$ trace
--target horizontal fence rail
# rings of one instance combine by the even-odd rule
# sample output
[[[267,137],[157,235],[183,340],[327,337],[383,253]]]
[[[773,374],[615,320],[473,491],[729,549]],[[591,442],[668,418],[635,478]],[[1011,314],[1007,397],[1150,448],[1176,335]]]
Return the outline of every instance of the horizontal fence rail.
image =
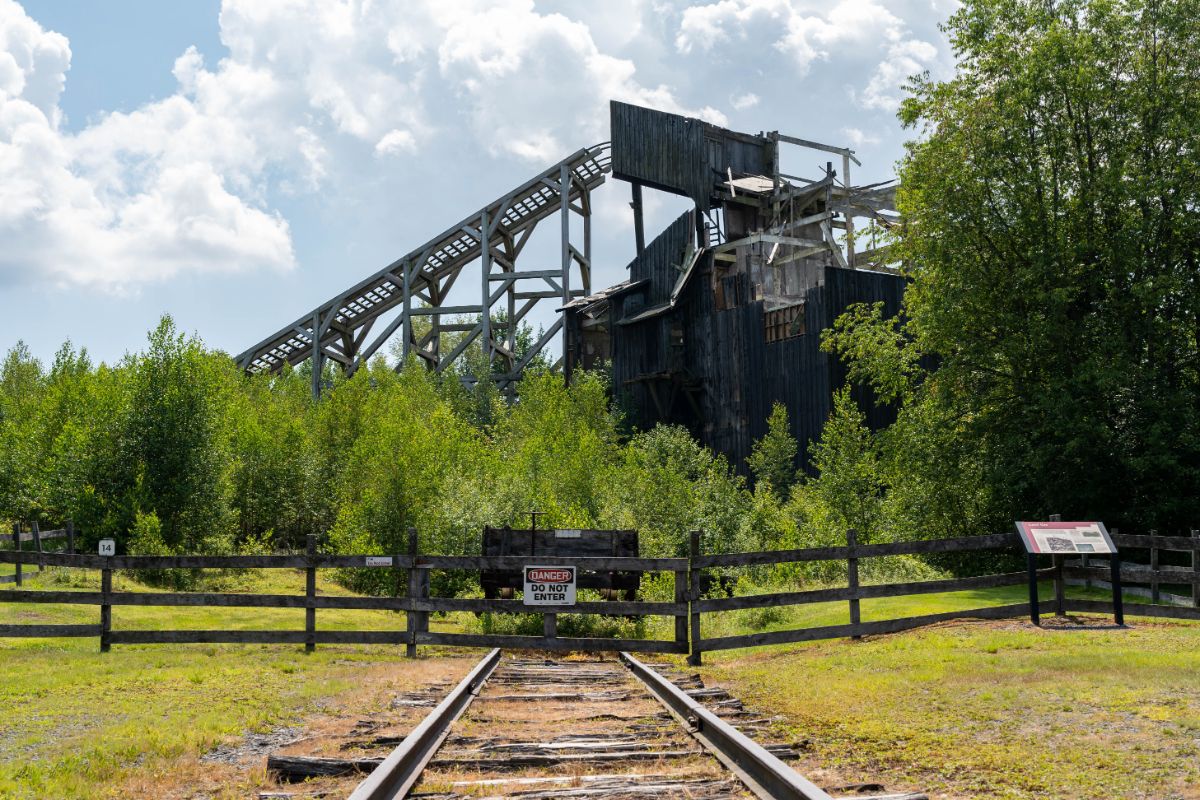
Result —
[[[373,555],[320,554],[312,536],[305,554],[226,556],[106,556],[41,551],[41,538],[52,538],[49,532],[36,538],[39,553],[21,550],[24,533],[17,532],[11,550],[0,550],[0,564],[96,569],[101,571],[101,591],[7,589],[0,592],[0,602],[99,606],[98,624],[1,624],[0,637],[99,637],[102,651],[114,644],[211,643],[302,644],[310,651],[319,644],[403,644],[410,656],[422,645],[689,654],[689,661],[698,665],[704,652],[765,645],[892,633],[959,618],[994,619],[1026,616],[1032,610],[1027,602],[863,622],[860,605],[863,600],[990,589],[1024,584],[1030,579],[1027,571],[967,577],[866,585],[859,580],[859,561],[864,558],[974,552],[1019,547],[1016,534],[860,545],[852,530],[845,546],[705,555],[700,552],[700,532],[691,534],[688,558],[521,556],[442,556],[417,553],[415,530],[409,532],[408,552]],[[529,606],[516,599],[431,597],[430,572],[436,570],[514,570],[530,564],[576,567],[580,572],[665,572],[674,575],[674,597],[669,600],[580,601],[573,605]],[[305,572],[306,586],[304,594],[261,594],[218,592],[133,592],[112,590],[112,573],[118,570],[163,570],[167,569],[291,569]],[[306,614],[303,630],[113,630],[112,607],[302,608]],[[847,586],[730,597],[704,597],[701,590],[708,570],[814,562],[845,561]],[[704,638],[703,614],[832,602],[848,603],[849,623]],[[1117,546],[1193,552],[1192,566],[1124,563],[1119,573],[1130,582],[1188,585],[1200,592],[1197,568],[1200,538],[1112,535]],[[560,636],[556,625],[559,614],[674,618],[673,638],[645,639]],[[536,614],[542,617],[542,635],[430,631],[429,614],[451,612],[482,614]],[[316,593],[316,569],[381,569],[395,574],[396,596],[329,596]],[[403,630],[316,630],[316,612],[330,609],[405,612]],[[1058,559],[1051,567],[1034,572],[1038,580],[1053,580],[1060,599],[1064,581],[1081,579],[1099,585],[1109,568]],[[1143,616],[1200,619],[1200,609],[1140,604],[1129,612]],[[1110,612],[1113,604],[1088,600],[1059,600],[1059,611]]]
[[[1123,551],[1120,576],[1124,594],[1148,598],[1152,604],[1164,604],[1200,608],[1200,530],[1192,530],[1190,536],[1131,535],[1112,532],[1111,537],[1115,545]],[[1077,559],[1064,561],[1064,573],[1068,582],[1087,587],[1111,588],[1110,577],[1102,567],[1095,566],[1090,557],[1084,555]],[[1162,556],[1167,553],[1176,554],[1175,560],[1189,562],[1185,564],[1162,564]],[[1144,552],[1147,562],[1136,562],[1131,558]],[[1186,594],[1175,594],[1165,589],[1183,588]]]

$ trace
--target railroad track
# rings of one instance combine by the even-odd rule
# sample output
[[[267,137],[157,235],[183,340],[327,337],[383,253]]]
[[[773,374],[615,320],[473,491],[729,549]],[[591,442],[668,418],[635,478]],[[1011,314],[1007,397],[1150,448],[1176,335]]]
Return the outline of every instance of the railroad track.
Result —
[[[618,660],[547,660],[505,656],[498,649],[489,653],[413,728],[387,756],[344,760],[341,769],[369,773],[350,795],[350,800],[391,800],[413,796],[428,800],[475,800],[504,797],[537,800],[564,798],[782,798],[816,800],[851,797],[861,800],[925,800],[925,794],[864,794],[853,789],[879,789],[875,786],[844,787],[833,794],[802,777],[785,762],[800,758],[799,745],[759,745],[749,737],[765,735],[772,720],[751,712],[722,690],[704,687],[698,676],[687,676],[669,665],[649,664],[623,652]],[[264,797],[346,797],[335,791],[260,794]],[[310,767],[334,769],[333,759],[293,759]],[[282,760],[269,768],[284,769]]]

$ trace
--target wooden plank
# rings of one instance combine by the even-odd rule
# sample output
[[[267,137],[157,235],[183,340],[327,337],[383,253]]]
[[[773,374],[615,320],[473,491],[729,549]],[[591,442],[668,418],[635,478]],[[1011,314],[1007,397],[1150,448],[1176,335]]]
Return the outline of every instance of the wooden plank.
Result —
[[[280,780],[287,782],[300,782],[311,778],[332,777],[354,774],[366,774],[375,769],[384,760],[379,757],[373,757],[350,759],[272,754],[267,757],[267,771],[278,776]]]
[[[36,520],[32,522],[32,534],[34,542],[34,549],[38,557],[38,566],[39,572],[45,569],[43,544],[41,536],[39,523]]]
[[[848,559],[848,588],[852,594],[849,603],[849,620],[852,625],[858,625],[861,621],[861,616],[859,594],[860,585],[859,578],[858,558],[853,555]],[[847,544],[852,554],[857,553],[857,532],[852,528],[847,531]],[[852,254],[852,246],[847,251]]]
[[[739,566],[829,560],[846,560],[853,556],[859,558],[912,554],[923,554],[994,549],[1014,546],[1019,542],[1015,533],[933,540],[922,540],[857,546],[853,553],[849,547],[841,546],[700,556],[693,561],[693,566],[700,568],[723,566]]]
[[[316,590],[316,568],[310,565],[305,571],[306,576],[305,593],[305,625],[306,637],[305,652],[313,652],[315,648],[316,608],[315,604]],[[317,554],[317,536],[309,533],[306,537],[306,553],[311,564]]]
[[[0,624],[0,638],[50,638],[73,637],[90,637],[99,636],[101,632],[101,625],[73,624],[38,624],[22,625]]]
[[[407,636],[406,657],[413,658],[417,657],[416,634],[420,628],[416,614],[409,612],[406,615],[406,632]],[[420,571],[411,567],[408,570],[408,590],[407,595],[410,602],[421,599],[421,590]],[[407,531],[408,554],[411,562],[415,562],[419,549],[418,533],[415,527],[409,527]]]
[[[67,538],[67,529],[58,529],[48,531],[40,531],[35,535],[34,531],[26,532],[20,534],[21,542],[36,542],[39,535],[43,542],[50,539]]]
[[[688,560],[683,558],[586,557],[540,556],[498,556],[484,557],[462,556],[432,556],[422,555],[417,558],[415,566],[420,569],[436,568],[441,569],[519,569],[530,563],[558,566],[576,566],[581,570],[604,571],[619,571],[630,570],[671,572],[688,568]]]
[[[860,587],[859,598],[876,598],[972,590],[1024,584],[1028,579],[1028,572],[1019,572],[961,578],[893,584],[875,585]],[[1042,579],[1053,577],[1053,568],[1038,570],[1038,577]]]
[[[1118,548],[1143,548],[1150,549],[1155,548],[1164,550],[1181,551],[1191,551],[1195,545],[1194,540],[1189,537],[1179,537],[1121,534],[1112,533],[1110,537]]]
[[[1124,609],[1126,615],[1133,616],[1190,620],[1200,620],[1200,609],[1183,606],[1168,606],[1126,602]],[[1065,604],[1068,611],[1110,614],[1114,612],[1113,604],[1109,601],[1097,601],[1068,599]]]
[[[101,572],[101,593],[102,597],[100,609],[100,652],[109,652],[112,641],[111,597],[112,593],[112,570],[106,566]]]
[[[360,555],[334,555],[318,554],[311,559],[304,555],[232,556],[193,555],[169,556],[120,556],[106,557],[84,554],[46,553],[41,556],[47,566],[57,566],[99,569],[107,565],[116,570],[133,569],[301,569],[313,566],[319,569],[334,568],[362,568],[377,569],[397,566],[408,567],[408,557],[383,554],[378,556]],[[38,553],[6,551],[0,551],[0,563],[19,563],[32,565],[37,563]],[[389,558],[393,561],[387,565],[367,566],[367,559]]]
[[[701,610],[699,606],[701,599],[700,585],[701,571],[692,566],[689,570],[689,655],[686,663],[692,666],[700,666],[702,662],[701,652],[697,646],[702,637],[701,630]],[[691,531],[689,537],[689,549],[690,561],[693,565],[701,554],[702,538],[702,531]]]
[[[674,604],[678,610],[674,612],[674,621],[675,641],[684,647],[688,647],[689,625],[689,607],[687,602],[688,594],[688,574],[686,570],[682,570],[674,572]]]
[[[665,653],[687,653],[687,647],[680,647],[675,641],[655,640],[585,638],[547,638],[534,636],[442,633],[430,632],[417,632],[416,643],[468,647],[497,647],[513,649],[535,649],[539,650],[596,652],[603,651],[622,651]]]
[[[484,599],[472,598],[432,598],[413,601],[410,607],[416,612],[441,612],[450,611],[504,613],[570,613],[615,616],[641,615],[662,616],[674,616],[687,613],[687,603],[636,601],[582,601],[572,605],[550,606],[528,606],[521,600]]]
[[[730,597],[702,599],[693,602],[692,607],[694,612],[713,612],[772,607],[848,600],[852,598],[854,592],[846,586],[837,588]]]
[[[115,592],[110,595],[110,606],[210,607],[306,608],[307,599],[305,595],[202,593]],[[0,592],[0,603],[86,604],[97,605],[103,602],[103,592],[14,590]],[[384,610],[403,611],[410,607],[408,598],[357,596],[317,596],[312,600],[314,608],[323,609]]]
[[[101,603],[103,598],[103,592],[44,591],[36,590],[9,590],[0,592],[0,603],[37,603],[60,604],[80,604],[97,605]]]
[[[21,535],[19,523],[14,523],[13,528],[13,532],[14,552],[10,554],[16,557],[16,561],[10,562],[15,564],[14,580],[18,587],[22,586],[23,581],[22,566],[24,562],[21,550]],[[11,555],[8,553],[0,552],[0,558],[6,555]]]
[[[285,644],[305,644],[308,635],[304,630],[286,631],[245,630],[238,631],[220,630],[179,630],[169,631],[140,630],[136,631],[113,631],[108,635],[112,644],[179,644],[224,643]]]
[[[856,625],[847,624],[714,638],[702,640],[699,644],[702,651],[730,649],[855,636],[877,635],[898,632],[936,623],[966,618],[995,619],[1025,616],[1029,613],[1030,606],[1026,603],[948,612],[864,623]]]
[[[384,631],[316,631],[314,635],[316,643],[321,644],[390,644],[395,645],[406,644],[409,638],[407,632],[402,630],[386,630]]]

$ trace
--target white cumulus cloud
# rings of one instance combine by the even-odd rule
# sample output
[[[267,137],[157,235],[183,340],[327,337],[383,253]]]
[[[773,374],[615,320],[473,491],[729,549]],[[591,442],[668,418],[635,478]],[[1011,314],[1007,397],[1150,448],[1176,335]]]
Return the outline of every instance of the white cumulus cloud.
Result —
[[[939,56],[936,46],[913,38],[907,22],[878,0],[838,0],[832,3],[809,0],[722,0],[683,9],[675,39],[676,50],[683,54],[731,50],[748,57],[768,47],[790,60],[798,76],[805,77],[817,62],[835,62],[849,65],[880,57],[864,87],[855,93],[862,107],[892,111],[898,104],[899,87],[908,75],[924,70]]]
[[[271,206],[279,193],[309,193],[362,167],[363,157],[411,159],[443,134],[465,128],[485,152],[542,163],[556,160],[581,146],[607,138],[607,100],[617,99],[727,122],[714,107],[686,107],[667,84],[642,82],[632,59],[612,55],[597,44],[587,23],[556,13],[539,13],[531,0],[445,4],[434,0],[223,0],[219,33],[230,54],[210,65],[194,47],[181,54],[174,65],[175,93],[126,113],[109,113],[75,133],[62,128],[59,103],[72,58],[66,38],[39,25],[15,0],[0,0],[0,236],[7,243],[0,255],[0,280],[95,286],[120,292],[179,274],[291,269],[297,263],[288,222]],[[604,40],[621,44],[620,27],[607,26]]]
[[[116,289],[190,270],[227,271],[264,266],[287,269],[295,262],[287,223],[249,198],[260,150],[224,117],[206,116],[200,100],[201,78],[194,54],[185,54],[176,66],[182,92],[190,87],[196,97],[179,94],[129,114],[112,114],[76,136],[61,131],[59,100],[70,64],[70,46],[62,35],[45,30],[12,0],[0,0],[0,235],[6,244],[0,251],[0,282],[35,281]]]

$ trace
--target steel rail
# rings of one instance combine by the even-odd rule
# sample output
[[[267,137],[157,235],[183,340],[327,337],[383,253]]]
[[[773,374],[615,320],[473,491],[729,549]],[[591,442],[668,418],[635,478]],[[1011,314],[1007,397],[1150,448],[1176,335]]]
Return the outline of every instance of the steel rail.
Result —
[[[756,796],[765,800],[833,800],[831,796],[695,700],[668,680],[627,652],[620,652],[620,659],[701,745],[738,776]]]
[[[405,797],[448,734],[451,726],[467,708],[486,682],[499,662],[501,651],[497,648],[489,652],[434,710],[430,712],[393,752],[386,757],[350,795],[349,800],[394,800]]]

